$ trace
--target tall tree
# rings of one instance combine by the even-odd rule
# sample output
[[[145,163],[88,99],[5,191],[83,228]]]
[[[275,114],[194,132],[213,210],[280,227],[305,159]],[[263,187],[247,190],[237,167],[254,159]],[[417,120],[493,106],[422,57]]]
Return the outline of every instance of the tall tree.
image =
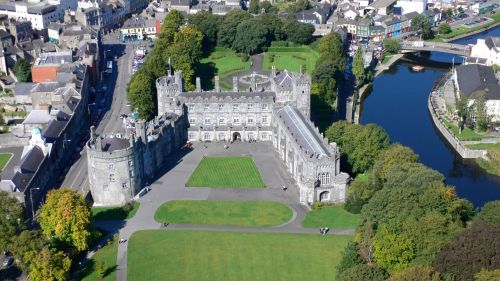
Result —
[[[287,37],[288,41],[298,44],[307,44],[313,41],[314,26],[312,24],[308,24],[299,22],[294,19],[291,19],[284,22],[283,30]]]
[[[267,28],[261,24],[261,22],[257,19],[254,18],[244,21],[238,25],[236,34],[235,39],[233,43],[233,47],[236,51],[251,55],[255,53],[260,52],[269,45],[269,32]]]
[[[425,265],[417,265],[408,268],[401,272],[393,275],[387,281],[441,281],[440,273],[435,271],[431,266]]]
[[[341,37],[338,33],[333,32],[329,34],[322,37],[319,41],[319,46],[320,58],[316,64],[320,64],[326,61],[332,61],[337,68],[340,73],[344,72],[346,64]]]
[[[385,182],[387,179],[387,175],[390,171],[399,166],[406,163],[416,163],[419,159],[418,155],[414,153],[412,149],[397,143],[391,145],[391,146],[379,154],[379,155],[375,160],[373,168],[373,174],[376,180],[380,182]]]
[[[211,14],[213,13],[203,11],[195,14],[191,14],[188,19],[188,24],[196,26],[200,30],[203,35],[203,39],[202,48],[206,54],[212,50],[216,46],[217,42],[217,37],[219,26],[224,18],[217,15]]]
[[[363,85],[366,79],[366,71],[364,66],[363,53],[362,47],[360,45],[357,50],[355,54],[352,66],[352,71],[356,79],[358,85]]]
[[[156,114],[156,93],[154,89],[154,77],[143,67],[133,75],[127,86],[127,96],[134,110],[137,109],[140,117],[149,120]]]
[[[340,281],[358,281],[362,280],[379,281],[384,281],[387,277],[387,273],[386,273],[377,267],[372,265],[360,264],[346,270],[343,273],[338,279]]]
[[[420,14],[413,18],[411,22],[411,30],[415,32],[416,31],[417,31],[421,32],[422,38],[423,39],[425,40],[430,39],[434,36],[433,35],[432,27],[427,16]]]
[[[386,39],[384,39],[383,43],[384,47],[384,51],[391,54],[394,54],[398,52],[400,48],[400,44],[399,43],[396,39],[388,38]]]
[[[25,222],[25,212],[23,207],[16,199],[9,196],[7,192],[0,191],[0,251],[6,251],[10,249],[12,241],[19,232],[26,227]]]
[[[452,30],[449,24],[445,23],[444,23],[440,25],[439,24],[438,30],[439,34],[447,34],[451,32]]]
[[[409,188],[424,188],[444,181],[444,176],[438,172],[420,163],[402,163],[399,165],[394,167],[386,173],[385,180],[384,188],[394,188],[398,187]]]
[[[21,58],[22,59],[18,59],[14,65],[13,70],[14,73],[19,82],[27,82],[30,80],[31,72],[31,67],[30,63],[26,60]]]
[[[395,272],[400,271],[408,266],[415,256],[415,246],[412,240],[405,235],[398,234],[390,230],[387,225],[382,225],[375,235],[373,242],[375,247],[374,256],[376,263],[382,268],[390,272]]]
[[[44,239],[41,231],[37,230],[25,230],[15,237],[11,249],[21,269],[29,269],[32,261],[31,258],[32,258],[31,253],[34,252],[38,252],[43,248]]]
[[[341,260],[336,269],[337,269],[337,279],[348,269],[360,264],[364,264],[362,259],[358,254],[358,250],[357,245],[356,243],[351,241],[347,245],[343,250]]]
[[[65,256],[63,252],[58,252],[54,249],[44,248],[38,253],[33,251],[31,255],[32,261],[30,267],[30,279],[34,281],[65,281],[69,279],[69,275],[71,264],[71,260]]]
[[[483,206],[478,214],[477,213],[476,219],[488,222],[500,227],[500,200],[494,200],[496,201],[491,201],[487,203]]]
[[[68,246],[74,247],[78,251],[82,251],[88,249],[88,245],[90,234],[89,228],[91,217],[90,207],[87,201],[80,195],[73,191],[63,187],[62,189],[49,191],[45,204],[43,204],[40,210],[39,223],[44,234],[48,239],[52,238]]]
[[[271,41],[280,40],[284,40],[286,39],[286,35],[283,29],[284,23],[282,19],[275,15],[271,14],[264,14],[257,17],[256,18],[260,23],[262,25],[269,31],[269,40]],[[262,3],[270,3],[266,1],[265,1]]]
[[[195,26],[187,26],[182,28],[175,35],[174,42],[169,49],[172,56],[172,65],[175,70],[181,70],[184,76],[185,88],[188,90],[194,90],[194,67],[200,60],[202,53],[202,49],[201,51],[203,35]]]
[[[331,60],[316,66],[312,73],[312,79],[314,87],[311,89],[313,93],[318,95],[323,101],[332,106],[335,101],[337,97],[336,88],[337,90],[337,85],[336,78],[338,70],[337,66]]]
[[[253,14],[258,14],[260,13],[260,9],[259,5],[260,1],[258,0],[251,0],[250,3],[250,7],[249,5],[248,11]]]
[[[233,10],[228,13],[224,16],[224,20],[222,22],[219,27],[217,44],[221,47],[232,48],[233,44],[237,31],[237,26],[245,20],[252,18],[251,14],[250,14],[245,11],[239,10]]]

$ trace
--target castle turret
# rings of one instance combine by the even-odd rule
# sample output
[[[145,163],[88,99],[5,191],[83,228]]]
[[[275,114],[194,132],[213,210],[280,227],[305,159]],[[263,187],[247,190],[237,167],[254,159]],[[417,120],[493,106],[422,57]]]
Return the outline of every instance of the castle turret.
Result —
[[[158,115],[163,115],[169,112],[174,112],[178,114],[182,114],[182,107],[178,101],[178,96],[182,93],[183,89],[183,80],[181,71],[175,71],[173,76],[169,74],[168,76],[161,77],[156,80],[157,91],[158,111]]]
[[[311,79],[309,75],[305,74],[301,74],[299,75],[295,75],[292,81],[293,94],[296,101],[297,107],[302,114],[309,120],[310,118],[310,99],[311,91],[310,93],[311,85]]]

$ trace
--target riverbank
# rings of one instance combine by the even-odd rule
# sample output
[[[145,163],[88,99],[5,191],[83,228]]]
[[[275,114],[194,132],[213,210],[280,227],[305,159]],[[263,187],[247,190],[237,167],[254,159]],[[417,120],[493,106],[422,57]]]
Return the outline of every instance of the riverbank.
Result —
[[[466,32],[463,34],[458,35],[448,39],[440,39],[441,41],[446,43],[465,38],[484,32],[497,27],[500,26],[500,19],[494,23],[476,30],[472,30],[471,32]]]

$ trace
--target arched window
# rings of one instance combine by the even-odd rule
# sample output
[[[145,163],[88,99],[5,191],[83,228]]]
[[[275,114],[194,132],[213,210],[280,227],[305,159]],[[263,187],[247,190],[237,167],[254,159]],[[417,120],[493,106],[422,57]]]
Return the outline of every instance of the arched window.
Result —
[[[330,183],[330,173],[326,173],[325,180],[325,184],[329,185]]]

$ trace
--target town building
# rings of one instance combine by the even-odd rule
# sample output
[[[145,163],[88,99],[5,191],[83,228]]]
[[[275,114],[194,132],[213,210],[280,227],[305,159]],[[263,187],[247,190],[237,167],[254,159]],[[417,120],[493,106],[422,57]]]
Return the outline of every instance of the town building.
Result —
[[[7,15],[9,19],[14,19],[20,21],[27,21],[31,22],[33,29],[42,30],[46,28],[50,22],[59,20],[64,17],[64,11],[71,9],[76,9],[76,0],[46,0],[44,1],[39,1],[35,2],[29,1],[16,1],[12,2],[4,1],[0,2],[0,14]]]
[[[427,10],[427,0],[397,0],[397,7],[401,7],[402,13],[403,14],[411,13],[412,12],[416,12],[420,14]]]
[[[484,39],[478,39],[475,45],[471,49],[471,53],[468,62],[477,61],[477,58],[483,59],[479,61],[488,66],[496,65],[500,65],[500,37],[491,37],[491,36]]]
[[[104,206],[123,205],[134,197],[138,191],[147,185],[172,151],[184,144],[186,140],[195,142],[202,141],[255,141],[266,142],[273,146],[288,172],[299,188],[301,204],[311,204],[318,202],[344,202],[349,178],[347,174],[340,172],[340,153],[335,143],[330,143],[322,135],[310,120],[310,94],[311,80],[308,75],[284,71],[277,73],[274,66],[270,77],[251,75],[249,79],[249,90],[239,92],[238,81],[234,78],[232,91],[226,92],[221,91],[218,78],[215,79],[215,90],[206,92],[202,90],[200,80],[196,79],[196,92],[184,92],[182,72],[177,72],[157,79],[158,117],[149,122],[134,120],[135,130],[128,130],[126,136],[97,136],[93,134],[87,146],[89,178],[91,192],[96,204]]]
[[[132,17],[126,21],[123,25],[120,30],[120,37],[121,41],[125,42],[130,41],[141,41],[147,39],[152,40],[156,38],[160,31],[161,25],[161,21],[157,19],[151,19],[143,17]]]

